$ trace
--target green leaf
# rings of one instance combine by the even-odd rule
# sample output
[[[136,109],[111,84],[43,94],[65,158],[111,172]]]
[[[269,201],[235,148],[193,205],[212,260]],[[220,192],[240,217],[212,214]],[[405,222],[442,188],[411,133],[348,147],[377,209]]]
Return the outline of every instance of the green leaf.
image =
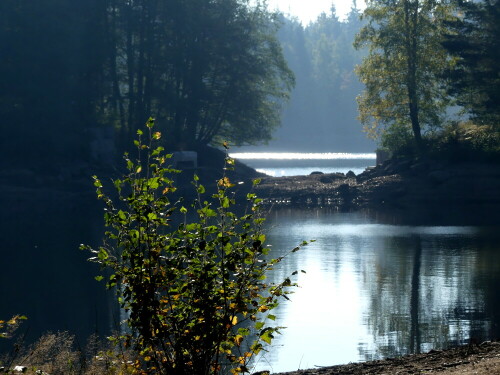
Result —
[[[99,282],[103,280],[105,278],[102,276],[96,276],[95,279],[96,280]]]
[[[126,220],[127,218],[126,214],[121,210],[119,211],[118,212],[118,217],[122,220]]]
[[[98,253],[98,258],[100,261],[104,261],[108,259],[109,258],[109,254],[107,252],[104,248],[100,248],[100,249]]]
[[[272,340],[274,337],[272,333],[272,329],[271,328],[267,328],[262,334],[261,332],[260,338],[265,342],[268,344],[271,344]]]
[[[158,178],[156,177],[151,179],[150,179],[148,183],[151,189],[157,189],[159,186]]]

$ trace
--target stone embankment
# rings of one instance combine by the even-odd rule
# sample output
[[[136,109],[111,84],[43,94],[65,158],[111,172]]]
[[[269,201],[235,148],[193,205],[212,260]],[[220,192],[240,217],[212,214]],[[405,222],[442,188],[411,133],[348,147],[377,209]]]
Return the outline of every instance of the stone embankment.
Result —
[[[369,168],[357,176],[352,173],[345,175],[341,173],[327,174],[317,172],[307,176],[277,177],[264,177],[257,189],[257,194],[271,204],[294,205],[318,205],[348,207],[389,207],[402,208],[418,205],[443,205],[454,206],[491,204],[500,206],[500,165],[493,163],[450,163],[431,161],[389,160],[381,165]]]

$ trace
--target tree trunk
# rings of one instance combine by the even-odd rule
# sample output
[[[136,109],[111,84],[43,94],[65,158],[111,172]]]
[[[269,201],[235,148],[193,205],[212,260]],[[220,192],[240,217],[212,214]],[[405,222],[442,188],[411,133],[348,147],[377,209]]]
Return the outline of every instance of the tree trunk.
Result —
[[[418,25],[419,1],[405,0],[404,2],[406,43],[407,53],[407,75],[406,82],[409,110],[409,114],[416,147],[418,152],[421,153],[423,149],[423,144],[421,134],[421,130],[419,116],[419,104],[417,86],[417,74],[418,56],[417,52],[419,47],[418,42]]]

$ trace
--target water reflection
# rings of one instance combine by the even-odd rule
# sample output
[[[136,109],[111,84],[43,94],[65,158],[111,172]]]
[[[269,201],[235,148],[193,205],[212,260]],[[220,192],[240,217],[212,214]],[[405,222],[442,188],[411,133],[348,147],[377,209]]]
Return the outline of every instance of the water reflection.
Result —
[[[498,337],[500,318],[498,312],[500,271],[499,252],[500,227],[494,225],[484,226],[445,224],[428,226],[384,224],[366,212],[350,213],[338,213],[319,210],[306,211],[288,209],[274,211],[268,220],[269,228],[268,238],[276,254],[288,249],[305,239],[318,240],[287,261],[272,277],[277,281],[297,269],[304,269],[308,274],[298,274],[300,287],[292,297],[292,303],[282,304],[275,313],[279,318],[278,325],[289,327],[276,340],[272,351],[260,358],[256,369],[270,369],[275,372],[360,361],[426,351],[466,342],[472,337],[479,339]]]
[[[84,345],[88,336],[93,333],[104,336],[110,333],[111,328],[118,326],[118,319],[112,315],[115,311],[112,293],[106,291],[103,285],[93,278],[100,272],[97,266],[87,261],[89,254],[78,249],[80,243],[95,245],[100,243],[103,231],[102,206],[95,200],[93,192],[85,193],[73,193],[42,190],[25,191],[20,189],[3,196],[0,200],[0,215],[2,244],[0,248],[1,260],[0,285],[0,320],[19,314],[25,314],[29,319],[21,325],[20,330],[25,341],[29,343],[35,340],[48,331],[56,331],[67,330],[78,337],[79,344]],[[11,344],[3,340],[0,344],[7,348]]]

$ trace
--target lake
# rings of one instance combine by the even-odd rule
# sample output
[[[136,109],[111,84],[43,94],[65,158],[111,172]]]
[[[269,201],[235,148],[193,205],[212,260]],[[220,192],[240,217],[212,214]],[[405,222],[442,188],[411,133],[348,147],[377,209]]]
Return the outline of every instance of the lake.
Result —
[[[272,245],[272,257],[282,255],[304,240],[315,239],[316,241],[285,260],[270,276],[272,281],[278,282],[296,270],[306,270],[306,274],[299,273],[297,279],[300,286],[291,297],[291,302],[284,302],[272,313],[277,316],[276,325],[287,327],[274,341],[270,351],[259,358],[255,370],[267,369],[278,372],[363,361],[439,349],[468,342],[471,337],[482,340],[500,336],[500,226],[481,219],[480,225],[471,217],[453,214],[435,219],[424,213],[421,217],[428,217],[427,223],[420,222],[411,213],[383,215],[366,212],[343,213],[325,209],[305,209],[282,208],[271,211],[268,220],[268,244]]]
[[[309,175],[311,172],[318,171],[325,173],[333,173],[337,172],[346,173],[351,170],[357,175],[363,172],[368,166],[374,166],[376,157],[374,153],[269,153],[231,153],[230,156],[237,159],[260,172],[275,177],[302,175]]]
[[[300,286],[291,297],[291,302],[284,302],[273,312],[278,318],[274,324],[287,327],[274,341],[270,351],[257,359],[255,370],[288,371],[389,357],[466,343],[471,336],[480,340],[500,337],[500,219],[486,215],[483,208],[477,207],[478,215],[436,209],[432,212],[340,212],[326,208],[303,209],[275,206],[268,215],[266,235],[275,258],[303,241],[313,239],[317,241],[287,259],[268,277],[279,282],[296,270],[306,270],[295,279]],[[99,269],[85,260],[89,255],[78,250],[79,243],[99,244],[103,233],[102,204],[96,200],[92,191],[87,194],[62,194],[55,191],[39,189],[26,192],[17,189],[3,194],[0,215],[4,245],[1,250],[3,266],[0,276],[0,319],[23,313],[30,319],[20,327],[30,342],[46,331],[67,330],[78,335],[78,343],[84,343],[88,334],[97,333],[104,337],[116,328],[119,320],[112,292],[106,292],[103,285],[93,280]],[[249,163],[268,163],[268,168],[291,173],[294,169],[332,171],[361,170],[374,163],[373,155],[339,158],[325,153],[322,159],[317,154],[301,159],[248,159]]]

